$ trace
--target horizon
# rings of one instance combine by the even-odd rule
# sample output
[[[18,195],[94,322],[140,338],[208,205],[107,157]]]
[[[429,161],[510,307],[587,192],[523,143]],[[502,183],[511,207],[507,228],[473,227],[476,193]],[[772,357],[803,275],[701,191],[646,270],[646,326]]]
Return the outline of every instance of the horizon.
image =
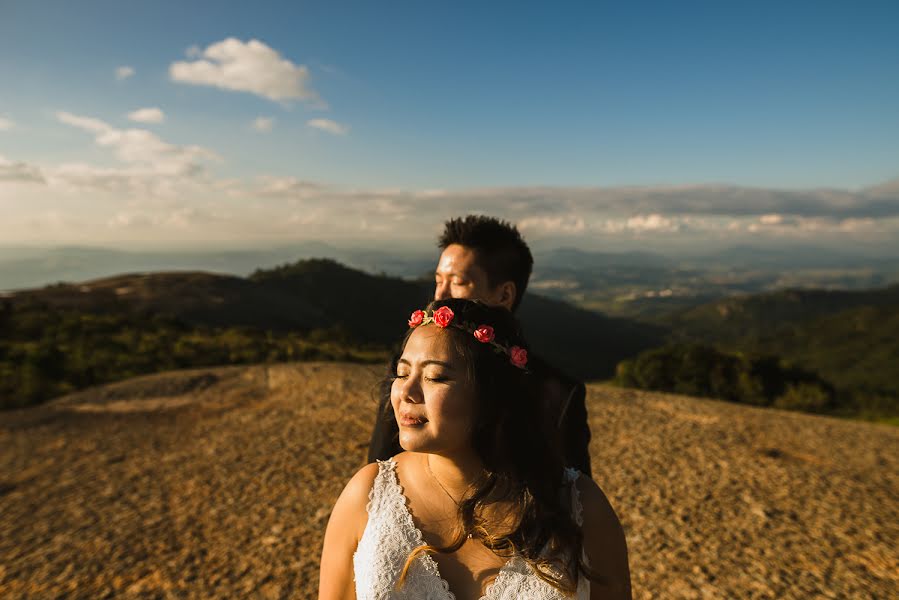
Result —
[[[890,24],[899,19],[899,4],[867,1],[863,10],[837,2],[755,3],[751,8],[702,2],[689,6],[573,5],[558,7],[471,3],[383,6],[355,3],[352,21],[327,3],[274,3],[264,14],[251,7],[217,3],[133,5],[99,1],[79,5],[51,1],[7,3],[0,12],[0,58],[0,77],[17,85],[0,99],[0,239],[5,245],[220,248],[308,243],[416,246],[432,242],[446,218],[475,211],[513,221],[534,247],[570,246],[592,251],[710,252],[732,245],[824,247],[835,251],[857,245],[894,252],[899,234],[899,85],[895,73],[899,44]]]

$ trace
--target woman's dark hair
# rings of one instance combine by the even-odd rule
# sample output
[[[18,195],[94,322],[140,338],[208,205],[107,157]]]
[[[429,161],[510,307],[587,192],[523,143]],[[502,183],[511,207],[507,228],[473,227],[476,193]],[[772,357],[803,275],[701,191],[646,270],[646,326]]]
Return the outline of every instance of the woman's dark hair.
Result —
[[[507,281],[512,281],[516,288],[516,296],[512,306],[513,311],[517,310],[527,287],[533,266],[533,258],[529,248],[514,225],[496,218],[479,215],[469,215],[463,218],[452,219],[445,222],[444,230],[438,241],[439,247],[444,251],[449,245],[456,244],[472,249],[475,253],[477,265],[485,271],[490,286],[495,287]]]
[[[468,491],[459,504],[460,527],[453,541],[444,548],[426,545],[414,549],[405,563],[397,586],[402,586],[414,559],[423,552],[451,553],[460,549],[470,535],[500,556],[509,557],[517,553],[531,563],[539,577],[563,592],[573,592],[576,588],[579,571],[590,576],[590,572],[581,561],[582,535],[571,514],[569,497],[563,495],[564,465],[554,421],[545,415],[539,383],[529,371],[512,365],[508,354],[487,343],[480,343],[470,332],[450,325],[445,331],[466,368],[477,393],[472,444],[486,472]],[[449,307],[454,312],[453,323],[493,326],[496,342],[507,347],[515,345],[526,349],[517,321],[508,310],[465,299],[447,299],[432,302],[427,310]],[[498,518],[496,508],[509,505],[512,509]],[[414,329],[410,329],[403,341],[404,347]],[[552,550],[548,555],[540,555],[546,547]]]

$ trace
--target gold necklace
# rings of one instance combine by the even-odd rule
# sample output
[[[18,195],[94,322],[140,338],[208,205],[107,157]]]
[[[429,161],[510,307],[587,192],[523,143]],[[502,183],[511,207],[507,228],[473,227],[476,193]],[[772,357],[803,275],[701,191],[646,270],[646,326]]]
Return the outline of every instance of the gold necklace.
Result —
[[[426,459],[426,466],[430,476],[433,478],[438,485],[444,492],[453,502],[458,508],[459,505],[459,501],[457,501],[443,485],[433,472],[430,466],[429,455]]]
[[[459,506],[459,501],[456,501],[455,499],[443,485],[433,472],[430,466],[429,454],[426,459],[426,467],[429,474],[443,491],[458,508]],[[473,536],[472,532],[467,534],[467,539],[471,540]]]

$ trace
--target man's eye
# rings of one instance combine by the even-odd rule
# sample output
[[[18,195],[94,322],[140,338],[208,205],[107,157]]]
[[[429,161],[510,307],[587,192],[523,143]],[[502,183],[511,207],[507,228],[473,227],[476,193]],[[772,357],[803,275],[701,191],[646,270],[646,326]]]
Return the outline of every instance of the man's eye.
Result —
[[[394,376],[396,380],[397,379],[404,379],[408,377],[408,374],[404,373],[402,374],[398,373]]]
[[[441,375],[437,375],[429,377],[425,377],[426,380],[431,382],[440,383],[444,382],[449,381],[449,378],[445,376]]]

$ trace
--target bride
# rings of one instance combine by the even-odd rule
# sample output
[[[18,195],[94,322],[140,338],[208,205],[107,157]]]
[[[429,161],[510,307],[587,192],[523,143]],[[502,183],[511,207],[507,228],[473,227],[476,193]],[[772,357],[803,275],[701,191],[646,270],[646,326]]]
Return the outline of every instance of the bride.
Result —
[[[399,427],[399,442],[404,451],[388,460],[367,465],[353,476],[336,502],[327,527],[321,559],[319,599],[553,599],[571,597],[582,599],[627,599],[631,597],[626,542],[620,522],[602,491],[590,478],[564,466],[556,429],[541,414],[541,403],[527,367],[527,351],[511,312],[470,300],[450,299],[431,303],[426,310],[413,312],[395,373],[391,378],[391,406]]]

